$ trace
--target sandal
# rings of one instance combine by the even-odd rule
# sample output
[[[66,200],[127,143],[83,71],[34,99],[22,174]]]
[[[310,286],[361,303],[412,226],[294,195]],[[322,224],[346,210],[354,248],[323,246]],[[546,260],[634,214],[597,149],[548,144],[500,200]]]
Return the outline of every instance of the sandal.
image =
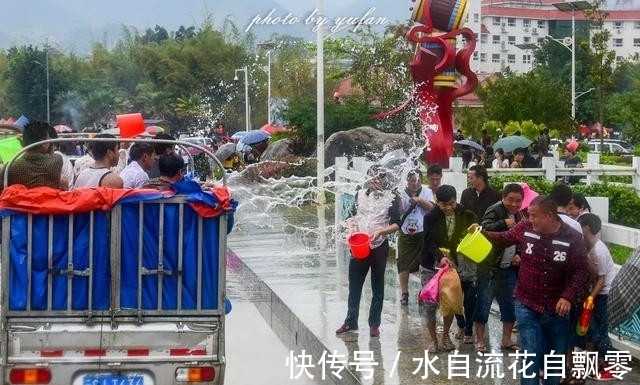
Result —
[[[475,349],[477,353],[480,353],[484,354],[488,352],[487,346],[483,343],[477,343]]]
[[[442,343],[444,350],[449,351],[455,350],[455,346],[448,335],[444,335],[443,338]]]
[[[465,336],[463,342],[465,344],[473,344],[474,342],[474,338],[471,336]]]
[[[464,337],[465,336],[464,331],[463,329],[458,329],[454,337],[458,340],[462,340]]]
[[[502,351],[503,350],[510,351],[518,351],[522,350],[522,349],[519,344],[515,343],[512,344],[507,346],[501,346]]]

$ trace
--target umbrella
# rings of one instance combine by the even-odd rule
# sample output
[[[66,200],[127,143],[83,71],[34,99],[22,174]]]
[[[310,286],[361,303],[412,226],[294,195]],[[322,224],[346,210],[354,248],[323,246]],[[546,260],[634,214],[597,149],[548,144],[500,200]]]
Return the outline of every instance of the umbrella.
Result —
[[[457,146],[467,146],[475,149],[479,151],[484,152],[484,148],[480,144],[476,142],[471,140],[464,139],[462,140],[456,141],[454,145]]]
[[[265,124],[265,125],[261,127],[261,129],[271,135],[273,135],[275,133],[282,132],[286,132],[287,130],[285,127],[281,126],[273,125],[269,124]]]
[[[612,328],[617,326],[621,329],[627,329],[627,324],[632,324],[634,315],[640,308],[640,297],[637,292],[637,287],[640,280],[640,248],[635,250],[633,256],[622,266],[612,282],[608,298],[608,312],[609,324]]]
[[[236,144],[234,143],[227,143],[217,148],[219,149],[215,152],[215,156],[221,161],[224,161],[234,154],[236,151]]]
[[[54,128],[57,133],[69,133],[74,131],[73,128],[70,127],[65,125],[59,124],[60,125],[55,125]]]
[[[153,126],[147,126],[146,129],[145,128],[147,134],[154,135],[155,135],[166,132],[165,131],[165,129],[159,126],[151,125]]]
[[[253,130],[248,133],[241,138],[240,142],[250,145],[262,142],[269,139],[270,135],[266,132],[259,129],[255,130]]]
[[[497,149],[501,148],[505,152],[512,152],[518,148],[527,148],[533,141],[523,136],[506,136],[508,137],[501,138],[493,144],[493,148]]]
[[[6,163],[22,149],[22,145],[19,140],[16,136],[0,140],[0,157],[3,163]]]

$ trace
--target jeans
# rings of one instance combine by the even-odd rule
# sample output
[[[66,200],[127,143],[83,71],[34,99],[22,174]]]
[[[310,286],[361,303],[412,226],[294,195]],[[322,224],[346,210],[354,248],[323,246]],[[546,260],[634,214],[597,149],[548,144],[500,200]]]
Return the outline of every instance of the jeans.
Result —
[[[498,268],[494,275],[491,285],[491,289],[494,297],[498,303],[501,315],[501,322],[515,322],[516,318],[515,312],[514,293],[517,277],[517,273],[515,267],[509,267],[505,268]]]
[[[604,358],[608,351],[613,350],[611,342],[608,335],[608,313],[607,308],[608,294],[601,294],[596,296],[594,303],[594,308],[591,315],[590,325],[587,334],[587,340],[597,344],[599,358]]]
[[[480,324],[487,324],[493,298],[498,303],[501,315],[501,322],[515,322],[516,318],[515,312],[513,295],[517,277],[516,270],[513,266],[506,268],[499,268],[494,272],[492,277],[490,271],[478,269],[477,294],[477,300],[476,309],[473,315],[473,321]]]
[[[352,257],[349,262],[348,272],[349,288],[347,316],[345,322],[352,329],[358,329],[359,310],[362,291],[365,280],[370,268],[371,270],[371,282],[372,296],[368,320],[369,326],[379,326],[381,322],[381,314],[383,305],[384,291],[384,279],[386,264],[389,253],[389,244],[387,239],[383,244],[371,250],[369,257],[364,259],[356,259]]]
[[[536,357],[526,357],[525,362],[527,365],[531,361],[531,366],[526,369],[526,375],[532,378],[526,378],[521,373],[520,382],[521,385],[540,385],[539,371],[543,369],[546,377],[543,381],[543,385],[558,385],[562,377],[557,369],[559,365],[554,364],[553,368],[553,372],[547,372],[544,364],[545,362],[544,355],[549,354],[553,351],[555,361],[566,354],[566,337],[569,327],[569,318],[559,316],[554,312],[546,310],[541,313],[535,311],[520,302],[516,300],[515,305],[516,319],[517,319],[522,348],[528,353],[535,353]],[[557,374],[553,376],[547,376],[550,374]],[[566,362],[561,366],[566,366]],[[570,374],[565,371],[565,375]]]

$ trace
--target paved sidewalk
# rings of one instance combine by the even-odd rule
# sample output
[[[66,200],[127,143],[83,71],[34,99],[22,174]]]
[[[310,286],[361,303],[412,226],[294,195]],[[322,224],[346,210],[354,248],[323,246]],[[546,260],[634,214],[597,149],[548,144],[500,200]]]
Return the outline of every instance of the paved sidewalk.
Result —
[[[494,354],[492,358],[499,363],[494,365],[476,355],[473,345],[465,345],[453,339],[459,351],[456,358],[441,352],[424,379],[425,372],[424,357],[428,339],[423,315],[415,299],[418,286],[417,276],[412,279],[410,306],[404,307],[399,304],[399,291],[394,259],[389,259],[385,276],[385,294],[380,338],[369,338],[366,321],[370,299],[369,278],[365,283],[361,304],[360,333],[340,338],[335,336],[335,331],[342,323],[346,314],[348,252],[342,243],[333,241],[331,228],[327,228],[324,234],[333,247],[323,253],[319,248],[318,216],[294,210],[291,216],[264,216],[258,221],[248,221],[239,216],[236,228],[229,237],[228,269],[240,275],[245,286],[252,295],[251,300],[276,333],[292,351],[292,357],[302,358],[302,350],[308,355],[306,369],[298,361],[292,373],[308,378],[308,373],[321,380],[321,366],[318,362],[324,353],[327,364],[325,379],[319,383],[405,385],[429,383],[434,384],[518,384],[510,368],[515,359],[499,349],[501,325],[493,315],[489,323],[489,345]],[[362,360],[339,372],[341,379],[334,375],[328,364],[331,360],[355,362],[356,351]],[[619,384],[640,384],[640,366],[632,362],[630,371]],[[498,380],[496,370],[503,372],[505,377]],[[283,364],[282,370],[290,374],[291,368]],[[328,212],[326,216],[332,222],[333,214]],[[457,329],[454,321],[453,332]]]

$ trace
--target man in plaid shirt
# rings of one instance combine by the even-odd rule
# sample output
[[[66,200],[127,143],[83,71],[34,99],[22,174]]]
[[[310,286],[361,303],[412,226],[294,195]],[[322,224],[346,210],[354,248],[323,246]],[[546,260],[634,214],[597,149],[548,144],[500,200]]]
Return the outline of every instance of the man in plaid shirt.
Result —
[[[528,353],[535,353],[535,358],[525,358],[526,375],[521,376],[520,385],[538,385],[540,371],[544,369],[544,354],[564,355],[569,331],[569,314],[577,292],[588,281],[587,260],[587,251],[582,235],[558,218],[556,203],[549,197],[539,196],[532,201],[528,210],[530,217],[506,232],[482,232],[493,242],[502,246],[521,244],[521,264],[515,291],[516,300],[515,307],[522,348]],[[548,373],[544,370],[544,385],[558,385],[564,373]]]

